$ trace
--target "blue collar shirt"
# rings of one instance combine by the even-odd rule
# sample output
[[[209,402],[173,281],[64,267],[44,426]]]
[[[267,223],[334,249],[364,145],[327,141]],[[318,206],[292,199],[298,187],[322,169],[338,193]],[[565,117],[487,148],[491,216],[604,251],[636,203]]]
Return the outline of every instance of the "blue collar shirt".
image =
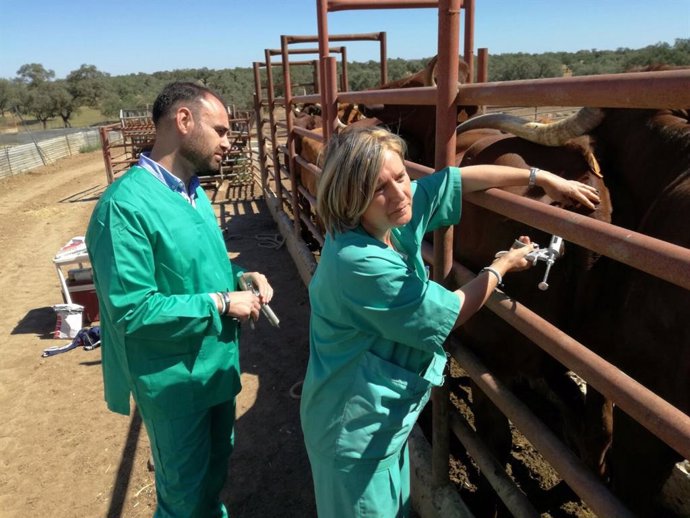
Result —
[[[149,157],[149,153],[142,153],[140,157],[137,165],[145,169],[161,182],[169,187],[173,191],[178,193],[194,207],[196,208],[196,203],[197,195],[196,191],[200,184],[199,178],[195,175],[190,179],[189,188],[186,188],[184,182],[170,172],[164,167]]]

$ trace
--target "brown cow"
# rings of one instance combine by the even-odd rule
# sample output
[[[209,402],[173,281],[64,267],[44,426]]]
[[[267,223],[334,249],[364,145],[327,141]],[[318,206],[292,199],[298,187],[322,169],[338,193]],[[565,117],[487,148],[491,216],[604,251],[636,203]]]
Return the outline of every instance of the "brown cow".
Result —
[[[316,164],[319,155],[324,144],[319,140],[307,137],[298,136],[295,137],[295,153],[312,164]],[[321,136],[323,130],[320,110],[305,115],[293,118],[293,124],[302,128],[310,130],[316,134]],[[355,104],[344,103],[339,106],[338,115],[338,122],[343,127],[364,119],[364,117]],[[317,178],[312,172],[298,164],[296,174],[299,182],[307,189],[309,193],[315,196]]]
[[[690,411],[690,292],[607,258],[602,258],[591,269],[586,283],[591,291],[586,313],[581,316],[577,327],[572,334],[599,354],[684,412]],[[589,133],[594,141],[594,151],[611,194],[614,224],[690,248],[690,233],[683,222],[690,220],[690,124],[687,110],[585,109],[561,126],[570,127],[585,116],[601,119]],[[617,408],[614,416],[612,449],[610,453],[610,473],[614,490],[629,507],[641,516],[669,516],[669,511],[660,508],[660,489],[680,456]],[[524,138],[539,140],[540,127],[534,128],[520,120],[502,118],[504,123],[490,126],[506,129]],[[486,121],[497,120],[496,116],[484,116],[472,122],[471,127],[486,127]],[[588,403],[601,401],[591,387],[588,393]],[[582,133],[576,130],[569,137]]]
[[[548,424],[596,469],[604,469],[599,464],[599,455],[590,453],[604,448],[597,445],[607,437],[587,436],[582,426],[584,409],[583,396],[565,368],[542,350],[487,309],[483,309],[458,330],[458,335],[502,382],[512,389],[524,392],[529,388],[528,399],[542,408],[546,407],[551,418]],[[492,130],[474,130],[459,136],[457,163],[461,166],[490,163],[524,168],[535,167],[596,186],[603,201],[589,216],[602,221],[611,221],[611,208],[606,189],[588,147],[579,140],[560,147],[546,147]],[[586,306],[587,290],[582,280],[597,261],[597,255],[567,242],[564,254],[551,269],[548,291],[540,291],[537,286],[544,276],[543,262],[529,271],[510,277],[506,284],[505,292],[560,328],[572,330],[577,323],[577,311]],[[551,235],[472,204],[464,202],[461,221],[454,231],[454,257],[475,272],[493,260],[493,254],[511,242],[516,236],[527,235],[542,246],[548,245]],[[509,461],[512,441],[508,421],[480,390],[472,390],[472,405],[475,427],[499,461],[505,463]],[[492,516],[495,512],[495,499],[483,478],[479,484],[477,516]],[[552,203],[540,188],[515,187],[504,190],[546,203]],[[583,207],[564,207],[570,210],[583,211]]]
[[[406,142],[408,150],[408,159],[429,166],[433,166],[434,159],[436,106],[422,105],[405,105],[383,104],[377,105],[361,106],[363,112],[366,117],[378,119],[382,125],[403,138]],[[436,82],[437,56],[434,56],[427,64],[423,70],[411,76],[377,87],[377,89],[409,88],[435,86]],[[462,122],[477,112],[477,106],[457,106],[456,122]],[[466,82],[469,76],[469,66],[461,59],[458,66],[458,81],[461,85]]]
[[[408,159],[427,165],[433,165],[433,152],[435,124],[435,110],[434,106],[386,105],[368,106],[343,103],[339,105],[338,119],[345,126],[356,122],[366,125],[373,124],[385,126],[405,138],[408,148]],[[381,85],[372,90],[394,89],[432,86],[436,85],[437,56],[434,56],[422,70],[410,76]],[[319,105],[306,105],[300,110],[295,112],[294,124],[321,134],[321,111]],[[296,136],[295,141],[296,153],[309,162],[315,163],[323,145],[318,140]],[[299,166],[297,172],[301,182],[311,194],[315,194],[316,179],[312,173]],[[460,59],[458,74],[460,83],[465,83],[469,74],[469,66]],[[476,108],[461,107],[458,111],[458,123],[466,119],[468,115],[476,113]]]
[[[479,131],[458,137],[458,163],[496,163],[528,168],[534,166],[596,185],[604,195],[604,202],[593,216],[606,221],[611,217],[602,179],[596,176],[598,169],[587,147],[573,143],[559,150],[550,149],[501,134],[497,130]],[[467,336],[476,335],[482,340],[480,350],[501,352],[487,355],[485,359],[499,358],[500,363],[494,363],[503,379],[513,385],[522,379],[554,389],[561,394],[556,400],[566,401],[561,406],[583,406],[581,394],[561,366],[533,344],[519,335],[514,338],[516,351],[505,352],[505,336],[516,335],[502,321],[494,322],[490,313],[485,312],[473,318],[465,327]],[[582,287],[575,273],[587,271],[596,258],[586,250],[568,244],[566,254],[554,268],[551,280],[552,289],[545,293],[536,289],[544,268],[512,278],[508,292],[518,294],[529,306],[541,311],[546,317],[559,326],[571,316]],[[550,236],[499,217],[466,203],[457,241],[460,245],[458,255],[477,270],[489,262],[496,251],[507,246],[517,235],[528,234],[542,245],[547,245]],[[403,136],[411,149],[420,151],[409,158],[433,167],[435,119],[435,108],[431,106],[382,106],[378,107],[363,107],[364,111]],[[498,418],[478,395],[475,399],[478,427],[505,459],[510,449],[509,429],[491,425]],[[323,144],[310,139],[302,139],[301,156],[314,163]],[[420,77],[428,82],[433,73],[433,65],[406,81],[393,83],[390,87],[429,86],[418,82]],[[582,438],[584,434],[571,422],[582,423],[577,418],[559,426],[571,432],[571,438]],[[538,188],[527,192],[523,189],[518,193],[542,199],[544,193]],[[481,323],[489,318],[491,333],[483,332]],[[479,225],[492,232],[468,232]],[[584,452],[593,448],[578,446]]]
[[[408,144],[408,159],[424,163],[424,156],[416,150],[428,149],[433,144],[435,117],[435,108],[427,106],[385,106],[367,107],[346,103],[339,104],[338,121],[345,126],[355,123],[367,125],[374,124],[387,126],[392,130],[404,137]],[[437,57],[433,57],[427,64],[424,69],[410,76],[382,85],[374,89],[409,88],[413,87],[432,86],[436,84]],[[293,124],[322,135],[322,127],[321,111],[319,105],[306,105],[299,110],[293,109]],[[295,139],[295,153],[307,161],[315,165],[324,144],[319,140],[297,135]],[[296,173],[298,181],[311,195],[315,197],[317,178],[313,172],[297,164]],[[468,75],[468,65],[462,60],[459,65],[459,77],[461,82],[465,81]],[[300,196],[300,208],[306,213],[312,213],[310,204]],[[415,134],[414,129],[421,129],[421,133]],[[430,157],[433,161],[433,150]]]
[[[303,159],[312,164],[316,164],[323,146],[322,141],[318,139],[299,135],[295,135],[295,153]],[[322,121],[320,107],[312,104],[308,109],[295,114],[293,125],[308,129],[317,135],[322,135]],[[298,163],[295,167],[295,174],[298,183],[305,188],[312,197],[316,197],[316,189],[318,178],[316,174],[307,168]],[[341,126],[356,123],[361,120],[363,116],[356,105],[343,103],[339,106],[338,121]],[[324,233],[320,220],[316,215],[312,205],[302,193],[298,192],[297,201],[301,214],[306,215],[316,227],[320,229],[322,234]],[[320,246],[317,238],[311,234],[310,230],[303,226],[302,231],[302,236],[307,245],[313,250],[317,250]]]
[[[690,221],[690,123],[687,110],[611,110],[593,133],[597,155],[606,174],[614,206],[613,223],[690,249],[690,233],[685,225]],[[664,281],[607,259],[599,265],[604,283],[591,316],[590,333],[585,343],[634,378],[685,413],[690,411],[690,292]],[[617,408],[614,416],[611,472],[614,491],[642,516],[669,515],[658,508],[661,488],[680,456]]]

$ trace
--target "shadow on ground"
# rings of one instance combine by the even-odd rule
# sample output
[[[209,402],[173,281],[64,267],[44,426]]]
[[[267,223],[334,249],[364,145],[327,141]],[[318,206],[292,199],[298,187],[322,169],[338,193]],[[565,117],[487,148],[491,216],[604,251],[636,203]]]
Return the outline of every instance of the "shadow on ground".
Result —
[[[262,315],[253,331],[248,325],[243,326],[240,347],[240,358],[245,394],[238,399],[238,416],[235,435],[235,450],[231,458],[229,477],[222,495],[232,516],[239,518],[300,518],[316,516],[311,475],[299,421],[299,401],[291,393],[291,389],[302,380],[308,358],[308,330],[309,308],[307,291],[284,244],[278,248],[272,247],[281,243],[266,238],[279,232],[263,199],[230,202],[225,204],[223,223],[225,237],[232,260],[249,271],[256,270],[266,274],[275,291],[271,307],[280,319],[280,328],[273,328]]]
[[[11,333],[12,335],[19,334],[33,334],[43,339],[53,338],[53,333],[55,329],[56,319],[55,310],[51,307],[48,306],[44,307],[31,309],[17,324]]]

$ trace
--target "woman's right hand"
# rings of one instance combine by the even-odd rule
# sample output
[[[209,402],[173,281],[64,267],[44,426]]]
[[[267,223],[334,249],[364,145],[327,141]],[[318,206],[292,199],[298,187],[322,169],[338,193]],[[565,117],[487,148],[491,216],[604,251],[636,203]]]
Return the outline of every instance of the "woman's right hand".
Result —
[[[535,250],[528,236],[520,236],[517,240],[526,246],[513,245],[508,251],[504,253],[493,262],[491,266],[499,271],[502,275],[508,272],[527,270],[535,264],[526,258],[527,254]]]

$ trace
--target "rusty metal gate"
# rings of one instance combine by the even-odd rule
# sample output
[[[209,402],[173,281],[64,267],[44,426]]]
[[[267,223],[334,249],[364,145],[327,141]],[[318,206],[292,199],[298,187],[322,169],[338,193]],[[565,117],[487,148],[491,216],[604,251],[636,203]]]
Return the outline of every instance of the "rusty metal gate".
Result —
[[[690,71],[684,70],[487,83],[487,50],[479,49],[477,83],[457,84],[461,12],[465,17],[463,58],[474,71],[474,0],[409,1],[317,0],[318,36],[281,36],[281,50],[266,50],[265,62],[254,62],[256,123],[264,194],[272,203],[277,221],[301,243],[305,229],[322,245],[323,238],[311,215],[305,215],[301,198],[313,206],[314,198],[296,180],[295,167],[301,158],[295,154],[294,135],[325,141],[336,131],[338,103],[387,103],[436,106],[436,143],[435,170],[455,163],[455,109],[456,105],[497,106],[595,106],[611,108],[690,107]],[[338,82],[337,65],[329,45],[331,41],[378,40],[381,44],[382,84],[386,77],[385,34],[329,36],[328,12],[347,10],[402,8],[430,8],[438,10],[438,60],[440,69],[446,71],[436,87],[349,92],[345,72]],[[690,418],[538,315],[500,292],[494,293],[486,306],[596,389],[685,458],[690,458]],[[690,250],[657,239],[494,189],[465,196],[467,201],[552,234],[690,291]],[[485,368],[469,350],[451,341],[447,348],[468,374],[529,440],[576,493],[599,517],[633,516],[581,462]],[[433,393],[433,491],[439,491],[448,484],[449,432],[456,434],[515,516],[535,516],[535,510],[518,489],[510,485],[502,467],[495,465],[469,425],[450,407],[448,389],[440,388]],[[462,285],[476,275],[452,257],[452,233],[447,229],[435,232],[433,249],[425,249],[425,259],[433,264],[434,278],[443,284],[451,280]],[[318,61],[309,62],[314,68],[313,94],[292,96],[289,54],[313,52],[288,50],[289,43],[318,41]],[[298,103],[320,103],[323,116],[323,133],[293,127],[291,108]],[[282,97],[276,97],[272,74],[271,56],[281,54]],[[408,162],[408,170],[412,178],[431,173],[432,169]],[[302,163],[318,176],[316,165]],[[283,109],[281,120],[277,120],[278,107]],[[345,71],[345,53],[342,49],[343,65]],[[313,259],[307,270],[315,268]]]

